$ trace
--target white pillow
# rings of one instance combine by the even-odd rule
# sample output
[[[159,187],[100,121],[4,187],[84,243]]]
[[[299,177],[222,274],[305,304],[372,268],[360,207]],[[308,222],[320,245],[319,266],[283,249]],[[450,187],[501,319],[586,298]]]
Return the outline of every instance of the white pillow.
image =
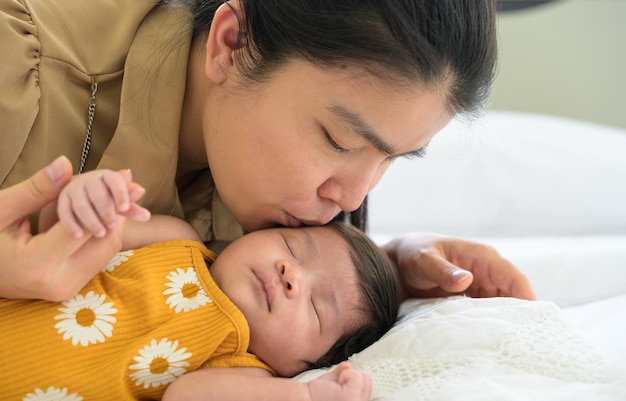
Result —
[[[532,302],[509,298],[492,298],[478,299],[456,297],[443,299],[405,301],[401,310],[404,317],[381,340],[349,359],[355,367],[370,372],[373,380],[372,400],[404,401],[425,400],[507,400],[562,401],[619,400],[624,395],[623,386],[618,381],[618,375],[607,367],[601,354],[573,327],[566,322],[560,309],[551,303],[540,301]],[[313,370],[297,376],[296,380],[307,381],[321,374],[324,370]]]
[[[453,121],[432,140],[424,159],[396,161],[370,195],[370,232],[374,234],[396,234],[409,231],[431,231],[460,236],[501,236],[579,234],[626,234],[626,130],[558,117],[509,112],[489,112],[484,118],[473,123]]]

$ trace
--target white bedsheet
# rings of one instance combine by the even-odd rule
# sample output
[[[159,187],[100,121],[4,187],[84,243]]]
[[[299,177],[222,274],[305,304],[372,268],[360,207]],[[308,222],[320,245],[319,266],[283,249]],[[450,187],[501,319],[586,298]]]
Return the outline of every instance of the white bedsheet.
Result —
[[[622,295],[563,309],[565,319],[583,335],[601,354],[610,370],[615,376],[622,389],[626,389],[626,295]],[[626,400],[626,396],[617,399]]]

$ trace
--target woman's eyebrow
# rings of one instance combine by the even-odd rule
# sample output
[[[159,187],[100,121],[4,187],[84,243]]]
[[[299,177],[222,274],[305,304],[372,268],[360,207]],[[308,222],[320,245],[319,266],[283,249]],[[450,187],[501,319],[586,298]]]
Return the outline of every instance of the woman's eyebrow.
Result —
[[[419,149],[398,155],[395,149],[384,141],[381,135],[378,134],[373,127],[357,114],[340,105],[332,105],[327,108],[340,122],[348,127],[352,131],[366,140],[380,152],[391,157],[403,156],[414,157],[421,157],[424,153],[424,148]]]

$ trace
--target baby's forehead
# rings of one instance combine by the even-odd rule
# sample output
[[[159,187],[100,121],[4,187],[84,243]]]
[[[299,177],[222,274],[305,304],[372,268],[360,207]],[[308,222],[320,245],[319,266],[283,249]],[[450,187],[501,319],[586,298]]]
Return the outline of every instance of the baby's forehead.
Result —
[[[350,231],[354,229],[341,228],[332,223],[321,226],[308,226],[302,228],[302,233],[308,243],[311,244],[322,241],[324,242],[331,241],[329,245],[333,247],[345,248],[351,251],[354,251],[352,244],[351,246],[352,238],[356,235]]]

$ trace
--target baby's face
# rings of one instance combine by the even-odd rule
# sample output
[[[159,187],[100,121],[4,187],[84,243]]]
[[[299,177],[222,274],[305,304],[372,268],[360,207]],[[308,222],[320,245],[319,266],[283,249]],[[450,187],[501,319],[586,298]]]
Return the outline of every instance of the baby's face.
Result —
[[[210,269],[215,282],[244,314],[250,326],[251,336],[249,351],[255,354],[283,376],[292,376],[307,369],[307,363],[314,363],[328,351],[335,342],[358,326],[365,322],[366,317],[362,307],[362,292],[346,241],[332,229],[325,227],[307,227],[295,229],[281,228],[253,232],[234,242],[221,253]]]

